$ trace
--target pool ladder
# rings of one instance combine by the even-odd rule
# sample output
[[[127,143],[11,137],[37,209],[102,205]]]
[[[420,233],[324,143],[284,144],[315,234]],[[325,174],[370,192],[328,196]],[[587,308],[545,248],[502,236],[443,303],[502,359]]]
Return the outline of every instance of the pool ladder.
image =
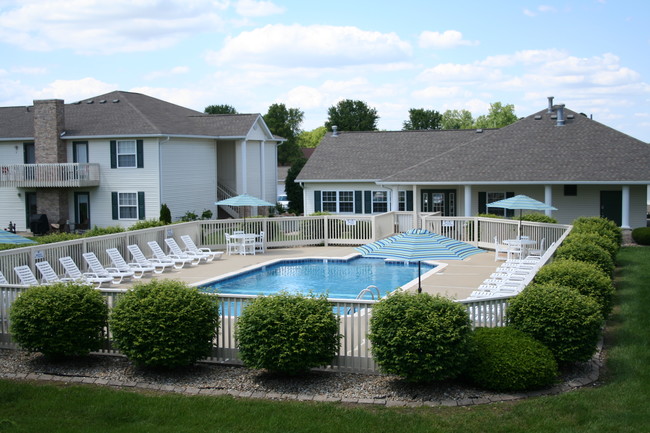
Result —
[[[371,295],[371,299],[375,301],[375,290],[377,295],[377,299],[378,301],[381,297],[379,289],[374,285],[370,285],[364,289],[360,291],[356,298],[358,300],[362,299],[365,295],[369,293]]]

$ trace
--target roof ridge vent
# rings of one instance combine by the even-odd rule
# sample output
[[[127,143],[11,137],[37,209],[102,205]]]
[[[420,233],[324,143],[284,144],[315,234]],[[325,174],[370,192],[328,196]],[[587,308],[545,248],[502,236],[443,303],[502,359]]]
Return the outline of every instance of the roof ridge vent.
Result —
[[[335,137],[339,136],[338,135],[338,130],[337,132],[338,127],[335,125],[333,125],[332,128],[332,135],[330,136]]]

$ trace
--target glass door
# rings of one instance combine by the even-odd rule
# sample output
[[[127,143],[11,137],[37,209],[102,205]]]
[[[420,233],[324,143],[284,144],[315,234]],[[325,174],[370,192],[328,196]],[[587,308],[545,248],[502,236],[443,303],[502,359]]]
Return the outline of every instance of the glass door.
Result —
[[[90,207],[89,192],[75,192],[75,229],[82,230],[86,230],[90,229]]]
[[[443,216],[456,216],[455,190],[421,190],[421,212],[439,212]]]

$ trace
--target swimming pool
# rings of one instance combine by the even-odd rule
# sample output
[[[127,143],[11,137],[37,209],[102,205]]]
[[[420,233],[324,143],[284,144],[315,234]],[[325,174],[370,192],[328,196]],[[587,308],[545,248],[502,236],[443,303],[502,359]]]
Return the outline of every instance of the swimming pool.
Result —
[[[369,285],[375,285],[379,290],[382,297],[399,287],[417,283],[418,275],[418,264],[355,256],[351,258],[326,258],[284,259],[249,270],[232,276],[228,276],[199,286],[199,290],[226,294],[267,295],[284,290],[293,293],[298,292],[304,294],[312,293],[317,294],[327,293],[329,298],[342,299],[355,299],[359,293]],[[422,261],[422,275],[433,270],[437,266]]]

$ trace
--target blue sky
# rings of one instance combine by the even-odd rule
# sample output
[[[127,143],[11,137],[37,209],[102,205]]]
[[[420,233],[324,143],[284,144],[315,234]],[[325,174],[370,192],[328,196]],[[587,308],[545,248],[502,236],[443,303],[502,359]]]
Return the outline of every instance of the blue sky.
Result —
[[[0,106],[30,105],[34,99],[60,98],[70,103],[114,90],[137,91],[201,111],[209,104],[230,104],[240,112],[266,112],[270,104],[282,103],[305,112],[303,129],[310,130],[325,123],[328,108],[343,99],[361,99],[379,111],[379,129],[401,129],[409,108],[466,109],[476,116],[487,113],[491,101],[514,105],[517,116],[525,116],[546,108],[548,95],[571,109],[644,141],[650,143],[650,4],[646,0],[518,1],[382,1],[128,0],[0,0]]]

